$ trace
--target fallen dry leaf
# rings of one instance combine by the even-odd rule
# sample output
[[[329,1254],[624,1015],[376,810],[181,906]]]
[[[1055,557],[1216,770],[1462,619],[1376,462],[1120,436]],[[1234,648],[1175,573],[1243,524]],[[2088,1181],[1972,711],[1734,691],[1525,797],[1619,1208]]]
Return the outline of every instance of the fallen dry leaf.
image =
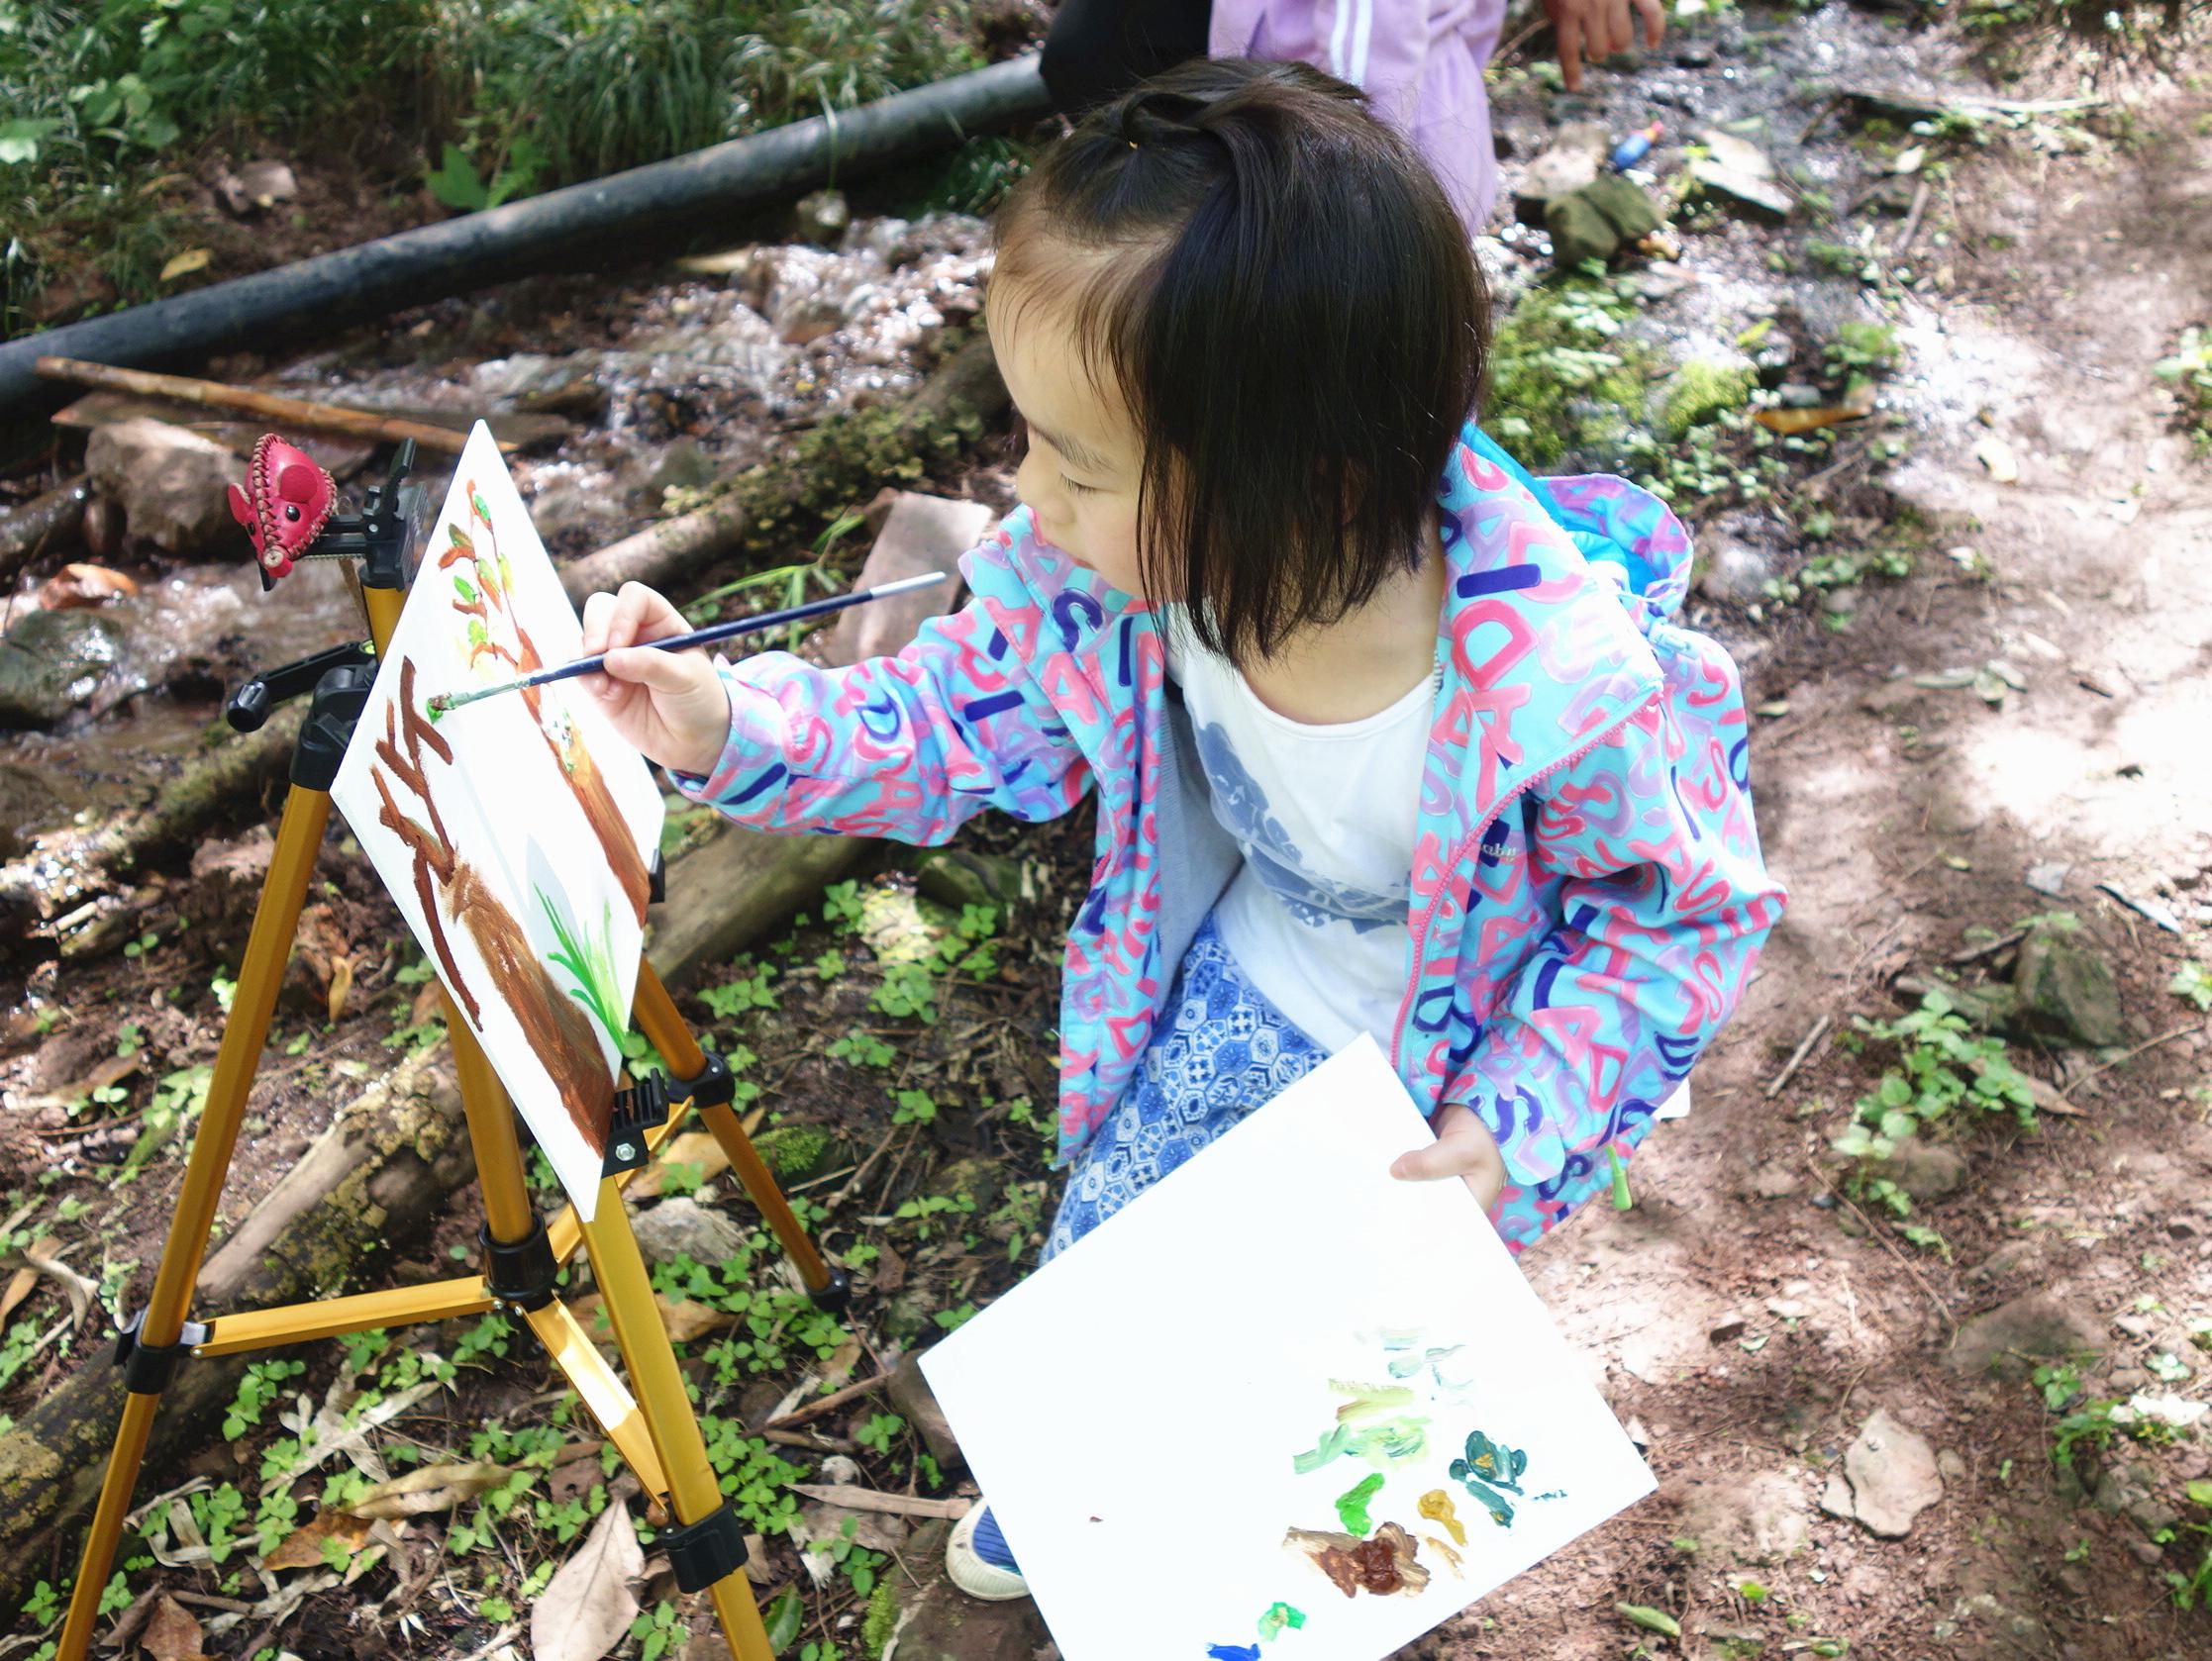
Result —
[[[261,1560],[261,1568],[268,1570],[328,1567],[323,1550],[324,1541],[335,1540],[351,1556],[367,1543],[372,1525],[370,1521],[334,1509],[324,1511],[307,1523],[295,1530],[272,1552]]]
[[[510,1469],[487,1461],[425,1466],[372,1488],[345,1511],[356,1517],[367,1519],[399,1517],[451,1510],[495,1488],[514,1474]]]
[[[171,257],[160,270],[158,280],[164,283],[205,268],[211,260],[211,250],[202,247],[185,250]]]
[[[203,1633],[200,1623],[171,1597],[163,1595],[158,1601],[141,1639],[145,1653],[154,1661],[201,1661]]]
[[[665,1176],[664,1167],[672,1164],[700,1167],[702,1181],[710,1180],[730,1167],[728,1156],[710,1131],[695,1130],[681,1133],[662,1146],[654,1164],[640,1171],[625,1192],[634,1201],[654,1197],[662,1192]]]
[[[735,1323],[738,1316],[696,1301],[672,1302],[656,1291],[654,1301],[671,1341],[682,1342]],[[583,1330],[596,1341],[613,1339],[611,1323],[602,1320],[602,1299],[600,1294],[592,1293],[571,1301],[570,1310]]]
[[[334,1025],[341,1020],[353,978],[353,960],[350,955],[336,958],[332,964],[331,976],[326,998],[327,1019]]]
[[[85,609],[98,607],[114,599],[131,597],[139,592],[137,582],[122,573],[101,565],[88,563],[68,563],[41,586],[38,596],[39,605],[46,610]]]
[[[534,1661],[600,1661],[627,1635],[640,1608],[630,1583],[643,1569],[643,1554],[626,1503],[617,1502],[610,1505],[572,1556],[554,1574],[532,1610],[531,1640]]]

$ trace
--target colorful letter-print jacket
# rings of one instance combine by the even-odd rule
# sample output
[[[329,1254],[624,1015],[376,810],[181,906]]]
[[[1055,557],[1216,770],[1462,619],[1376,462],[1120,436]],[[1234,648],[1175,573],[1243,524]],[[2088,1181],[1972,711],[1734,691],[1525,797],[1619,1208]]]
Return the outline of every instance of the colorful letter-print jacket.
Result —
[[[1762,867],[1747,781],[1747,725],[1737,670],[1717,644],[1670,622],[1689,580],[1690,542],[1676,519],[1651,495],[1612,477],[1532,479],[1470,423],[1437,491],[1450,575],[1437,649],[1443,669],[1422,784],[1405,991],[1392,1030],[1376,1034],[1417,1104],[1467,1103],[1497,1135],[1510,1176],[1495,1221],[1516,1252],[1600,1191],[1733,1009],[1785,893]],[[1060,1026],[1060,1155],[1084,1147],[1131,1080],[1189,939],[1236,868],[1237,850],[1215,824],[1156,622],[1145,607],[1043,541],[1021,509],[961,561],[973,598],[898,654],[828,672],[778,652],[722,665],[734,715],[726,749],[710,776],[677,778],[686,793],[754,828],[941,841],[985,806],[1042,822],[1097,792],[1096,864],[1066,946]]]

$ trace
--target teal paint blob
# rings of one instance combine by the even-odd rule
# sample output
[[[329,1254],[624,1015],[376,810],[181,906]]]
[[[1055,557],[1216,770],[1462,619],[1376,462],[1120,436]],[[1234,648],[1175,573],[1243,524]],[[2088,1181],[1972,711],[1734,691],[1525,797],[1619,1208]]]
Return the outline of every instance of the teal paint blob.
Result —
[[[1276,1602],[1261,1616],[1258,1623],[1258,1633],[1262,1642],[1273,1641],[1283,1630],[1302,1628],[1307,1620],[1304,1612],[1286,1603]]]

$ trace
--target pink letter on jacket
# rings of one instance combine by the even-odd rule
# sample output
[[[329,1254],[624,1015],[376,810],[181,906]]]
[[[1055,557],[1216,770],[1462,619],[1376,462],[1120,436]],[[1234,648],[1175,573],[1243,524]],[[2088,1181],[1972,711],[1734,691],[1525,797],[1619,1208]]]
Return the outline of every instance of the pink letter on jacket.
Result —
[[[1209,55],[1303,60],[1363,88],[1376,114],[1410,137],[1435,171],[1471,236],[1484,228],[1495,196],[1497,176],[1482,67],[1497,46],[1507,0],[1214,0],[1209,33]]]

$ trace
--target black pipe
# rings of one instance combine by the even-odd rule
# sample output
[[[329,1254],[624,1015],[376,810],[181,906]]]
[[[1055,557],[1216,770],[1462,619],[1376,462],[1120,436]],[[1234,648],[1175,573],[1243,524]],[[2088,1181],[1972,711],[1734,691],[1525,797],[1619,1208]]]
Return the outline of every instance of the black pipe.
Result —
[[[128,367],[153,367],[267,339],[291,324],[326,330],[531,272],[581,245],[638,237],[709,211],[738,213],[861,172],[897,165],[972,137],[1046,115],[1050,101],[1034,53],[899,94],[849,112],[812,118],[675,157],[162,300],[0,344],[0,418],[25,416],[44,406],[49,387],[32,372],[36,357],[51,354]]]

